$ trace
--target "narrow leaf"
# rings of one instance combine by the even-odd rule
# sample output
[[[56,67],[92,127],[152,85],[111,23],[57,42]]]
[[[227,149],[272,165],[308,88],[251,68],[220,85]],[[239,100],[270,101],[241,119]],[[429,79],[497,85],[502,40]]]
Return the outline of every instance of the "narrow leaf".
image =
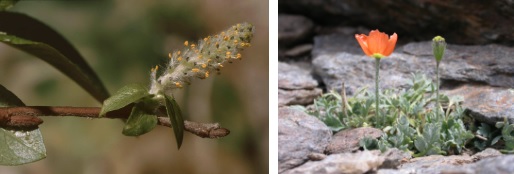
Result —
[[[125,86],[120,89],[114,94],[103,102],[102,111],[101,109],[100,116],[103,116],[108,112],[120,109],[126,106],[139,100],[144,97],[149,95],[146,88],[140,84],[130,84],[126,86]]]
[[[127,136],[137,136],[150,132],[157,124],[157,116],[149,113],[145,112],[144,104],[143,103],[139,103],[134,106],[130,115],[126,122],[126,124],[124,128],[122,133]]]
[[[179,106],[174,99],[167,96],[165,102],[166,106],[167,114],[171,122],[174,133],[176,138],[177,144],[178,149],[180,149],[183,139],[184,126],[184,122],[181,111]]]
[[[109,95],[106,89],[96,74],[74,47],[62,36],[50,27],[33,18],[20,13],[0,11],[0,33],[0,41],[8,45],[33,55],[39,58],[53,66],[69,77],[77,83],[100,102],[104,101]]]
[[[44,145],[42,136],[39,129],[29,130],[11,130],[0,128],[0,165],[19,165],[34,162],[46,158],[46,150]],[[0,86],[0,107],[24,106],[23,102],[16,96],[10,91],[1,85]]]
[[[17,96],[7,89],[2,85],[0,85],[0,107],[20,106],[25,106],[25,105]]]

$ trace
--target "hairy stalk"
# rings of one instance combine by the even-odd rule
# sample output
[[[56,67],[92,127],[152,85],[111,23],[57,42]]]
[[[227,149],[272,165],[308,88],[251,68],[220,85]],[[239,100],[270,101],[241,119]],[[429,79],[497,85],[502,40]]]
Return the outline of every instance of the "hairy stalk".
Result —
[[[436,114],[438,118],[440,114],[439,115],[440,110],[439,97],[439,84],[440,86],[439,81],[439,61],[437,61],[436,64]]]
[[[376,108],[376,112],[377,120],[380,116],[379,109],[379,68],[380,58],[375,58],[375,66],[376,70],[375,79],[375,94]],[[385,124],[385,118],[379,118],[382,120],[382,124]]]

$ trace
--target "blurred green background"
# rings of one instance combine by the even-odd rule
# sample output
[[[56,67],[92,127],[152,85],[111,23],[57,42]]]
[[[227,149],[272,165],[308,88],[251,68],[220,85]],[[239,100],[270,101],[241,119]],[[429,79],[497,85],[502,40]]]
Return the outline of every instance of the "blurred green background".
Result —
[[[62,118],[44,118],[45,123],[40,127],[43,135],[48,155],[46,159],[26,165],[12,167],[0,166],[0,173],[36,173],[40,174],[69,173],[95,174],[108,173],[128,174],[145,173],[268,173],[268,1],[250,0],[245,1],[227,0],[104,0],[102,1],[21,1],[10,10],[27,14],[45,23],[59,32],[73,44],[101,78],[111,93],[129,83],[148,83],[150,68],[166,61],[168,52],[181,48],[184,40],[195,41],[203,37],[219,33],[234,24],[246,21],[255,25],[255,33],[251,47],[242,52],[243,60],[225,65],[219,76],[215,75],[205,80],[194,79],[192,84],[184,89],[175,91],[175,95],[187,119],[199,122],[217,122],[231,130],[230,136],[220,139],[205,139],[186,133],[182,148],[177,151],[172,128],[158,127],[151,132],[139,137],[126,137],[121,134],[123,124],[120,120],[100,119]],[[102,106],[71,80],[43,61],[3,44],[0,44],[0,83],[17,95],[28,105],[71,106]]]

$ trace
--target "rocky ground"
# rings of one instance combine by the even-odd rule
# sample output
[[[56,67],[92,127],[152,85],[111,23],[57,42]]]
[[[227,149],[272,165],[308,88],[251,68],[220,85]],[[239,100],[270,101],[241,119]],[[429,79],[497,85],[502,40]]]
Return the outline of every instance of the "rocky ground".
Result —
[[[363,135],[380,136],[381,131],[371,128],[360,128],[334,133],[320,120],[290,106],[295,105],[310,105],[316,97],[329,90],[341,91],[341,84],[345,82],[345,89],[348,95],[352,95],[358,87],[368,86],[371,91],[374,87],[374,60],[365,56],[354,37],[356,33],[368,34],[370,30],[360,26],[326,25],[327,21],[317,22],[320,14],[329,13],[334,16],[346,14],[338,11],[341,6],[329,6],[333,1],[302,0],[296,3],[286,0],[281,0],[278,5],[287,12],[302,9],[308,4],[319,8],[303,14],[279,14],[279,77],[278,81],[279,113],[278,119],[279,129],[279,173],[379,173],[383,174],[432,173],[514,173],[514,155],[505,155],[494,149],[487,149],[478,153],[466,153],[462,155],[444,156],[437,155],[414,158],[409,154],[393,148],[383,154],[378,151],[358,151],[358,142]],[[493,124],[507,116],[509,122],[514,123],[514,48],[509,43],[514,39],[486,38],[477,39],[476,45],[462,45],[462,43],[470,43],[468,39],[455,42],[448,39],[449,45],[440,66],[441,80],[441,89],[445,94],[453,96],[459,95],[464,97],[463,105],[467,113],[478,121]],[[429,41],[417,41],[411,37],[403,39],[399,31],[399,41],[394,53],[381,61],[380,72],[380,89],[409,87],[409,80],[412,73],[421,73],[435,78],[435,63]],[[481,31],[487,30],[502,36],[506,35],[501,28],[481,28]],[[346,8],[359,6],[348,2]],[[462,36],[450,36],[446,38],[458,38]],[[363,9],[356,8],[351,10],[358,11]],[[472,33],[463,33],[473,37]],[[399,21],[408,23],[406,19]],[[491,43],[498,40],[502,42]]]

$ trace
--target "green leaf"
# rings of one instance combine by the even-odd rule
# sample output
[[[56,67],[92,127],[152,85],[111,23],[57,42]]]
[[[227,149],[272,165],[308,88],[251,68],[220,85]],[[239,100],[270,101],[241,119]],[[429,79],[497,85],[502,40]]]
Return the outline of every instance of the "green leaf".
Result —
[[[341,121],[335,117],[329,116],[328,117],[322,118],[321,119],[332,131],[337,132],[345,128]]]
[[[153,114],[147,113],[145,110],[144,104],[142,102],[137,104],[132,108],[132,111],[129,117],[126,122],[125,126],[122,133],[127,136],[137,136],[150,132],[157,124],[157,116]]]
[[[8,9],[14,6],[19,0],[0,0],[0,11],[3,11]]]
[[[177,144],[178,149],[180,149],[183,139],[184,126],[184,122],[180,108],[174,99],[167,96],[165,100],[167,113],[172,125],[174,133],[176,138]]]
[[[140,84],[130,84],[126,86],[125,86],[120,89],[114,94],[103,102],[103,105],[99,116],[103,116],[108,112],[120,109],[124,107],[141,99],[141,98],[151,95],[146,91],[148,91],[145,87]]]
[[[502,136],[498,136],[496,137],[491,141],[491,145],[497,144],[496,143],[500,140],[498,139],[502,138]]]
[[[96,99],[100,102],[104,101],[109,95],[109,94],[96,74],[74,47],[61,35],[43,23],[33,18],[20,13],[0,11],[0,41],[8,45],[33,55],[50,64],[69,77],[77,83]]]
[[[42,136],[39,129],[29,130],[11,130],[0,128],[0,165],[19,165],[34,162],[46,158],[46,150],[44,145]],[[1,85],[0,86],[0,107],[24,106],[23,102],[11,92]]]
[[[0,165],[19,165],[34,162],[46,158],[46,150],[43,141],[42,136],[39,129],[36,129],[28,131],[12,130],[7,130],[0,127]]]

